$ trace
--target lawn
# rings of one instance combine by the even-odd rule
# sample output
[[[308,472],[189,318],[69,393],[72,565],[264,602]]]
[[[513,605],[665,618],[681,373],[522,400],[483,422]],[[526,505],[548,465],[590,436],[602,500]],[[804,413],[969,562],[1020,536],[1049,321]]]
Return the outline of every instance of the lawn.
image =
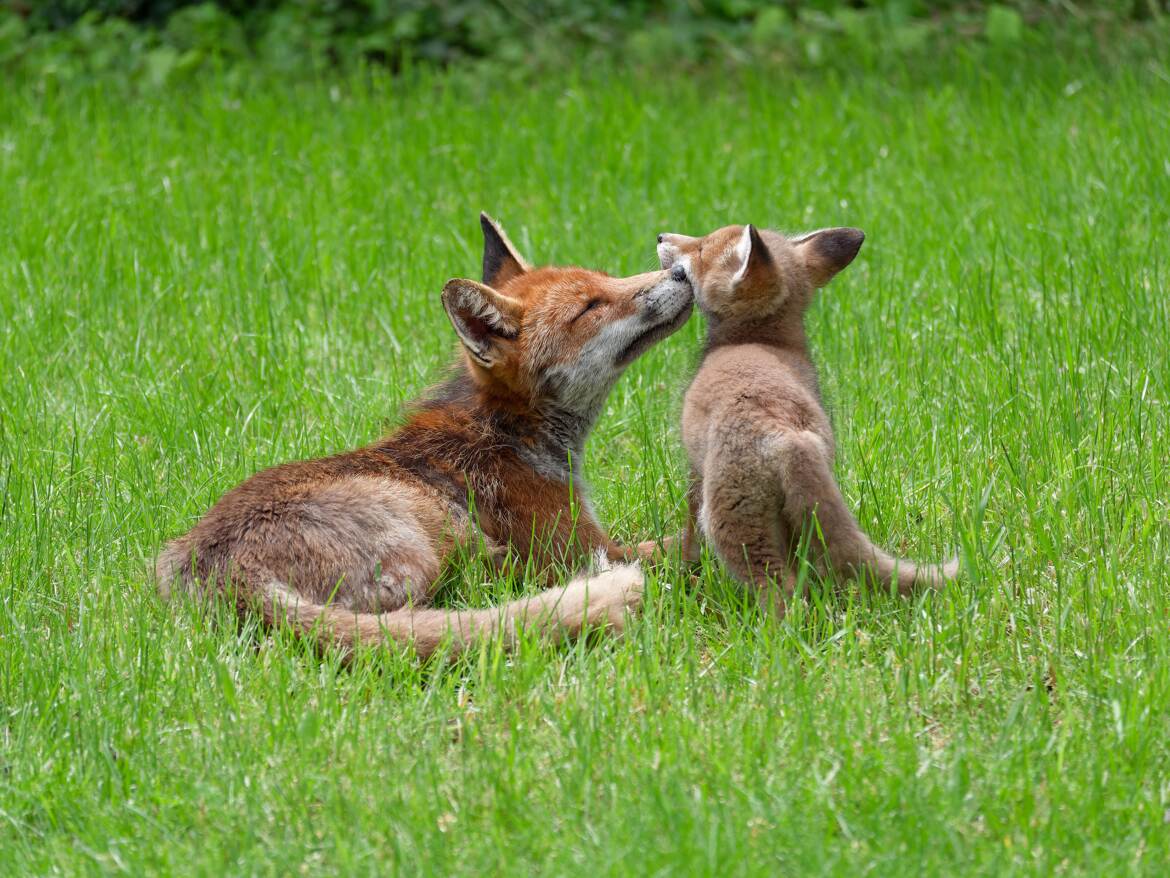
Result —
[[[569,69],[538,79],[427,73],[290,84],[219,75],[162,94],[10,84],[0,102],[0,873],[355,874],[1165,874],[1170,860],[1170,411],[1170,159],[1170,60],[1164,53],[1118,46],[1105,58],[1060,48],[967,53],[872,69],[711,71],[692,74]],[[677,566],[650,572],[646,612],[623,637],[555,647],[527,640],[513,657],[492,646],[449,667],[388,651],[365,652],[348,670],[291,638],[237,629],[228,613],[160,603],[145,574],[159,545],[187,529],[220,494],[260,467],[349,448],[380,436],[455,355],[455,337],[437,298],[447,277],[478,275],[480,208],[498,217],[533,263],[580,263],[627,275],[653,266],[654,234],[746,222],[792,230],[849,223],[869,234],[858,261],[825,290],[810,316],[810,333],[839,440],[838,479],[864,526],[882,546],[926,561],[960,550],[965,570],[953,589],[917,602],[821,583],[777,625],[708,558],[696,575]],[[602,520],[626,542],[678,530],[683,520],[679,401],[704,333],[698,316],[626,373],[588,445],[585,466]],[[450,576],[443,604],[478,605],[532,585],[496,581],[473,559]]]

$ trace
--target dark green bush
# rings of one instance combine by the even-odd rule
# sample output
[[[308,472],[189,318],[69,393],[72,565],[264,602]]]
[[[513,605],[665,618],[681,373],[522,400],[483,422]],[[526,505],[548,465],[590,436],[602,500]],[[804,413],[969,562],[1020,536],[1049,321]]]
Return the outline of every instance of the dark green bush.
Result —
[[[844,44],[850,53],[863,56],[921,51],[934,35],[949,31],[999,44],[1024,39],[1028,22],[1069,14],[1080,25],[1093,18],[1160,17],[1170,0],[1000,0],[991,3],[972,0],[658,0],[326,0],[8,0],[8,15],[0,4],[0,66],[63,79],[118,71],[131,78],[160,83],[183,76],[213,60],[218,63],[256,57],[269,69],[290,74],[369,60],[396,69],[411,61],[448,64],[472,57],[529,67],[561,63],[567,52],[602,52],[632,56],[644,61],[699,62],[713,58],[735,61],[779,54],[813,64],[824,62],[829,44]]]

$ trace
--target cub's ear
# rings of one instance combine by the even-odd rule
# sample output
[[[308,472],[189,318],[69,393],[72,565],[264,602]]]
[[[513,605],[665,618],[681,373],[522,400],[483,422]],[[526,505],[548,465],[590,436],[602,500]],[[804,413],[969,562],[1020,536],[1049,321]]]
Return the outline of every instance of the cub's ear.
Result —
[[[739,266],[732,278],[732,286],[737,287],[746,280],[758,277],[760,273],[771,267],[772,263],[772,257],[757,230],[753,225],[749,224],[744,229],[734,251],[736,258],[739,262]]]
[[[796,238],[792,242],[803,259],[814,286],[819,288],[825,285],[840,271],[851,263],[856,256],[865,238],[864,233],[860,229],[844,227],[819,230]]]
[[[484,247],[482,273],[483,283],[495,286],[500,286],[515,277],[529,270],[529,266],[518,253],[501,227],[485,213],[481,212],[480,220],[484,236]]]
[[[503,345],[518,336],[523,306],[520,302],[497,292],[490,287],[469,279],[452,279],[445,284],[441,297],[444,308],[470,357],[481,366],[489,369],[501,357]]]

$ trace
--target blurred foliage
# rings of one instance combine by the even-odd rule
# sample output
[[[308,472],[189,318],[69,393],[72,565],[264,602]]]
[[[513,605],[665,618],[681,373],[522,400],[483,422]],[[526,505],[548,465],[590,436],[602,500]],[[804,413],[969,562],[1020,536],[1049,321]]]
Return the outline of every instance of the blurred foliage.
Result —
[[[1033,25],[1063,19],[1077,28],[1103,21],[1166,18],[1170,0],[1003,0],[993,3],[952,0],[661,0],[258,0],[0,0],[0,37],[0,69],[60,80],[113,74],[146,84],[162,84],[188,76],[208,65],[254,59],[280,74],[308,74],[327,68],[374,61],[396,70],[413,63],[449,64],[474,57],[532,69],[563,62],[568,52],[618,55],[644,63],[750,62],[767,56],[816,65],[841,52],[864,57],[919,52],[949,36],[978,39],[997,46],[1026,40]]]

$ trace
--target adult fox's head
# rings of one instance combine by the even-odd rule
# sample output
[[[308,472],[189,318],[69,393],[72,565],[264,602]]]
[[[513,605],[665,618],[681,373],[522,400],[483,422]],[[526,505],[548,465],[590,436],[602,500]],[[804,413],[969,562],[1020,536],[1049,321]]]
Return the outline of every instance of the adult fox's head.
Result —
[[[864,233],[855,228],[830,228],[791,238],[777,232],[736,225],[722,228],[700,238],[676,234],[659,234],[657,252],[663,269],[681,270],[692,283],[700,310],[715,320],[753,320],[786,314],[799,317],[807,307],[815,290],[825,285],[854,259],[864,240]]]
[[[517,252],[500,227],[485,214],[480,214],[484,234],[483,281],[452,279],[444,287],[441,300],[462,342],[469,370],[479,387],[506,405],[510,402],[529,409],[550,406],[589,421],[596,416],[606,396],[626,367],[656,342],[676,331],[686,322],[692,307],[692,290],[684,272],[659,271],[618,279],[601,272],[579,268],[531,268]]]

